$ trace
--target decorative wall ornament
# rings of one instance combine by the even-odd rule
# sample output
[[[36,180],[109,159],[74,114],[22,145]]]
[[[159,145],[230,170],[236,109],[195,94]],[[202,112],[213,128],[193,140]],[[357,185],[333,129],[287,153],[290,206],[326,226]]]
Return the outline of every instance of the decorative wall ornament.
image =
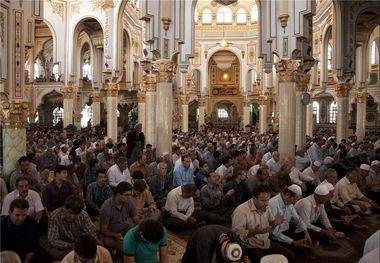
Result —
[[[290,59],[288,60],[281,60],[277,63],[275,64],[276,70],[278,74],[279,78],[279,82],[295,82],[295,74],[297,71],[300,65],[300,60]]]
[[[361,92],[356,94],[357,102],[358,103],[366,103],[368,96],[369,98],[369,93],[365,92]]]
[[[153,65],[153,70],[157,75],[157,81],[158,83],[163,82],[172,82],[173,75],[175,71],[174,62],[170,60],[156,60],[158,61],[153,61],[152,67]]]
[[[205,107],[205,98],[199,98],[198,101],[198,107]]]
[[[100,92],[93,92],[91,95],[92,102],[101,102],[101,97],[102,97]]]
[[[145,103],[146,96],[145,92],[138,92],[137,95],[138,103]]]
[[[189,96],[185,95],[182,95],[178,98],[180,98],[181,104],[182,105],[187,105],[189,104],[189,100],[190,100]]]
[[[247,49],[248,53],[247,51],[247,64],[250,65],[255,65],[256,63],[256,44],[248,44]]]
[[[296,73],[295,75],[296,87],[296,91],[305,92],[307,91],[309,82],[310,80],[310,74]]]
[[[145,74],[143,77],[143,86],[145,90],[145,91],[150,92],[156,92],[156,87],[157,79],[155,74]]]
[[[120,89],[120,87],[118,83],[104,83],[104,86],[103,86],[106,91],[107,96],[110,97],[116,97],[118,96],[118,92]]]
[[[22,92],[23,70],[22,56],[23,38],[23,12],[15,9],[14,14],[14,30],[15,34],[14,53],[14,97],[17,98],[21,98],[22,96]]]
[[[167,33],[167,32],[169,29],[170,24],[172,20],[170,20],[172,19],[168,17],[165,17],[161,18],[161,19],[163,26],[164,31],[165,29],[165,37]]]
[[[75,90],[74,87],[70,86],[66,87],[64,87],[59,90],[62,92],[64,99],[73,99],[74,97]]]
[[[64,4],[57,2],[55,2],[51,0],[49,0],[50,5],[51,3],[53,13],[58,14],[60,16],[62,20],[64,19],[63,15],[64,11]]]
[[[3,12],[0,12],[0,33],[1,47],[4,48],[4,44],[5,28],[5,16]]]
[[[340,83],[336,84],[335,90],[337,98],[338,97],[348,97],[351,89],[352,89],[353,85],[353,83],[349,83],[343,82],[345,83]]]
[[[27,123],[27,117],[29,113],[29,106],[28,102],[24,101],[12,101],[2,100],[4,101],[0,101],[0,125],[7,128],[25,128]]]
[[[80,10],[80,5],[77,3],[73,3],[71,6],[71,15],[73,16],[79,14]]]
[[[284,15],[280,15],[278,18],[280,22],[282,28],[283,28],[285,34],[285,29],[287,26],[289,15],[287,14],[282,14]]]

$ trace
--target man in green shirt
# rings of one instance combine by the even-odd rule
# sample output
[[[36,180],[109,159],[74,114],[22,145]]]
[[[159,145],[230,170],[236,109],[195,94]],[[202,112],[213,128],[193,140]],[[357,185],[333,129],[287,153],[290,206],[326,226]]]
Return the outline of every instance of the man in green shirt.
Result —
[[[167,237],[167,233],[166,229],[162,226],[160,222],[153,220],[149,219],[142,222],[138,225],[130,229],[127,233],[124,238],[123,248],[124,252],[124,263],[144,263],[157,262],[157,249],[159,249],[159,263],[168,263]]]

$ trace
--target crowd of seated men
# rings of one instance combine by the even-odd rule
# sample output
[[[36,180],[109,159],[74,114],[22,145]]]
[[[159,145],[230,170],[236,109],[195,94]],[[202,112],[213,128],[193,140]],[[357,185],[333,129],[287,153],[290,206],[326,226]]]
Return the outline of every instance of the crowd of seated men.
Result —
[[[232,259],[225,241],[232,239],[242,251],[236,262],[257,262],[269,255],[280,254],[289,262],[294,262],[299,254],[306,253],[312,246],[344,237],[344,233],[367,227],[361,223],[363,217],[380,211],[380,139],[374,135],[369,135],[360,143],[354,137],[337,143],[333,136],[326,138],[318,134],[313,138],[307,138],[306,148],[296,151],[295,159],[280,155],[278,151],[278,136],[274,133],[260,133],[229,130],[210,130],[205,133],[174,133],[172,154],[167,153],[157,156],[152,145],[146,143],[139,124],[132,129],[121,132],[116,142],[108,138],[100,138],[88,131],[74,134],[73,138],[68,138],[59,130],[36,130],[28,132],[27,155],[19,158],[17,168],[5,181],[0,177],[1,201],[1,251],[14,251],[23,262],[86,262],[110,262],[122,253],[125,262],[155,262],[159,256],[160,262],[168,262],[167,229],[174,232],[194,229],[194,237],[200,235],[197,229],[211,234],[190,240],[182,262],[188,262],[191,254],[198,262],[211,262],[213,251],[221,263]],[[48,244],[40,244],[40,239],[45,237]],[[196,246],[205,247],[202,253]]]

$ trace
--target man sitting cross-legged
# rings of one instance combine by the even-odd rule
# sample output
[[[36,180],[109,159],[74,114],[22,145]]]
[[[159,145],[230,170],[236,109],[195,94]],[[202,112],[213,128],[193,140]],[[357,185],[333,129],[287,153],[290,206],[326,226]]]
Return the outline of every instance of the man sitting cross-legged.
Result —
[[[84,210],[84,203],[81,197],[73,195],[66,199],[64,207],[55,210],[49,218],[48,229],[49,252],[53,260],[60,260],[74,248],[74,243],[79,234],[89,234],[96,238],[97,238],[96,229],[89,216]]]
[[[118,251],[122,251],[123,237],[126,232],[132,227],[134,223],[138,223],[139,219],[136,214],[136,210],[133,204],[130,199],[132,195],[132,186],[127,182],[120,182],[116,188],[116,196],[112,197],[103,203],[100,212],[100,230],[103,243],[104,246],[113,250],[113,252]]]

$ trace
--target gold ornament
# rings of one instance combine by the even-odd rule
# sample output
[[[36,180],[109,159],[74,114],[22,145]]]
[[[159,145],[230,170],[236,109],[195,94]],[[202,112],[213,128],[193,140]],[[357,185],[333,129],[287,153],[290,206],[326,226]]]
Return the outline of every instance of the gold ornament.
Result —
[[[158,83],[165,82],[172,82],[173,75],[174,71],[174,62],[170,60],[156,60],[158,61],[153,61],[152,65],[153,67],[153,71],[156,73],[157,77],[157,81]]]
[[[279,78],[279,82],[295,82],[295,74],[300,65],[300,61],[299,60],[295,60],[291,59],[289,60],[281,60],[275,65]]]

